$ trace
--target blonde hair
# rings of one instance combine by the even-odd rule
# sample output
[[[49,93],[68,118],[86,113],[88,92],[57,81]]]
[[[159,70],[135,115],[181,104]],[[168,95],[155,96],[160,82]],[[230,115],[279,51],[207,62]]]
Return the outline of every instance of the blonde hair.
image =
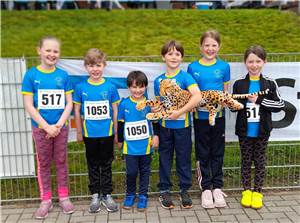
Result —
[[[96,48],[90,48],[86,53],[84,57],[84,64],[85,66],[91,64],[104,63],[102,64],[106,65],[106,54],[100,50]]]
[[[208,37],[214,39],[217,43],[218,41],[219,46],[221,43],[221,38],[219,32],[215,30],[209,30],[205,32],[201,35],[200,40],[200,44],[201,46],[204,41],[206,37],[207,39]]]
[[[61,41],[57,38],[53,36],[46,36],[42,37],[39,41],[38,46],[40,48],[42,48],[43,45],[46,40],[51,40],[55,41],[59,43],[59,45],[61,45]]]

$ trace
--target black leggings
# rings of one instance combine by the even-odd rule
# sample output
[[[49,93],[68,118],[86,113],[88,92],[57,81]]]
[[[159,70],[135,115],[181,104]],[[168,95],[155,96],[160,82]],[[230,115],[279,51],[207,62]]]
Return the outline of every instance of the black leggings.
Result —
[[[241,160],[242,164],[241,167],[242,183],[245,190],[251,190],[251,169],[252,161],[254,161],[255,171],[254,184],[254,188],[253,190],[257,192],[261,192],[264,181],[265,172],[266,158],[266,150],[268,142],[268,137],[261,138],[243,137],[239,137],[239,141],[241,153]]]

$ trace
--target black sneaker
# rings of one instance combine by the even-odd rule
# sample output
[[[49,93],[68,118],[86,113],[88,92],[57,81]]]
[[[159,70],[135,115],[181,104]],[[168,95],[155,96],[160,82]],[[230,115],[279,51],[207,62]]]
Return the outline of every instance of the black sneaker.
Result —
[[[166,209],[173,209],[174,207],[174,203],[173,203],[169,192],[165,192],[161,194],[160,195],[159,200],[161,204],[162,207]]]
[[[182,207],[184,209],[188,209],[192,208],[192,201],[187,191],[184,191],[180,193],[181,208]]]

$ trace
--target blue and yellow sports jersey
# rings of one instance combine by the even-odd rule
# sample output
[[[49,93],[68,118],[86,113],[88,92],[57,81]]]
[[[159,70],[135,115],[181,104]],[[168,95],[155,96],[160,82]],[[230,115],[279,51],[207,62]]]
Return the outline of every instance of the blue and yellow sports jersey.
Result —
[[[27,71],[24,77],[21,90],[23,95],[33,95],[33,104],[42,117],[48,124],[52,125],[57,123],[61,116],[65,108],[66,102],[65,95],[73,92],[72,86],[69,79],[67,72],[58,68],[56,68],[51,71],[45,71],[39,67],[33,67]],[[37,123],[32,119],[32,127],[39,127]]]
[[[257,137],[259,134],[260,125],[259,106],[258,104],[252,103],[250,101],[246,104],[247,114],[247,136],[250,137]],[[255,79],[254,79],[250,77],[249,93],[251,93],[260,91],[260,83],[259,78]]]
[[[194,87],[198,87],[196,82],[191,75],[181,70],[178,70],[178,71],[175,75],[169,76],[164,73],[165,74],[162,74],[154,80],[154,90],[155,96],[161,96],[159,95],[160,89],[160,81],[166,79],[171,79],[175,81],[183,90],[188,90]],[[161,126],[168,128],[175,129],[189,127],[191,123],[191,119],[189,111],[188,113],[184,114],[176,120],[162,120],[159,122]],[[163,100],[163,98],[160,99]]]
[[[146,155],[152,153],[151,141],[152,131],[152,126],[151,122],[146,119],[146,115],[150,112],[150,109],[147,105],[144,109],[140,111],[136,109],[137,102],[131,97],[123,98],[121,102],[118,109],[118,122],[124,122],[124,135],[123,150],[123,154],[134,155]]]
[[[217,59],[211,64],[203,64],[200,59],[189,64],[187,72],[191,74],[196,81],[201,91],[212,90],[218,90],[223,91],[224,89],[224,84],[229,83],[230,79],[230,67],[228,63],[221,60]],[[208,111],[203,111],[203,109],[195,113],[195,118],[198,119],[208,119],[209,115]],[[222,117],[225,115],[223,110],[222,112],[218,112],[217,116],[215,117]]]
[[[96,137],[94,138],[112,136],[114,132],[113,123],[113,115],[112,104],[119,102],[120,98],[117,90],[115,86],[108,81],[103,78],[101,82],[97,83],[92,82],[89,80],[80,83],[76,86],[73,98],[73,103],[81,105],[81,114],[83,117],[83,135],[86,137]]]

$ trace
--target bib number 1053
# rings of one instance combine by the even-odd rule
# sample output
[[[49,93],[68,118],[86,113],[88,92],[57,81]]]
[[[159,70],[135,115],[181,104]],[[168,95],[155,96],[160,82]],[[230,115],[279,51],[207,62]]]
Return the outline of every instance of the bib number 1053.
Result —
[[[110,117],[109,102],[107,101],[85,101],[84,106],[84,115],[86,120],[96,120],[109,119]]]
[[[149,138],[149,129],[147,120],[141,120],[143,121],[130,122],[126,122],[125,125],[125,136],[127,140],[139,140]]]
[[[55,89],[51,90],[52,89],[42,89],[38,90],[38,109],[64,109],[65,105],[65,101],[64,90]]]

